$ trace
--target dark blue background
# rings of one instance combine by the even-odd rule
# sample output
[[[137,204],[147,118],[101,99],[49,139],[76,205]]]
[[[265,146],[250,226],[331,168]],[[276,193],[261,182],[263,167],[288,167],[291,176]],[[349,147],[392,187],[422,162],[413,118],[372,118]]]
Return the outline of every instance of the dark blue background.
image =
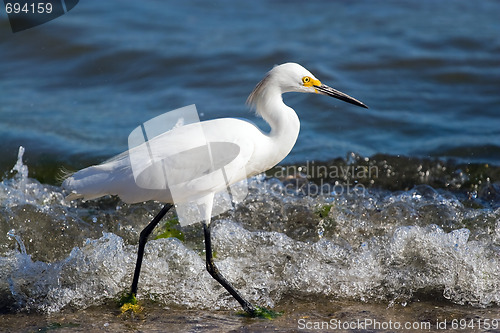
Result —
[[[0,111],[1,165],[10,169],[19,145],[26,145],[26,155],[48,153],[57,162],[76,155],[96,159],[109,156],[127,149],[127,135],[139,124],[167,111],[195,103],[203,119],[222,117],[246,117],[266,128],[245,105],[245,100],[255,85],[273,65],[290,61],[299,62],[314,73],[322,81],[365,102],[371,109],[366,110],[322,96],[287,94],[284,100],[297,111],[302,123],[300,136],[296,146],[286,161],[295,162],[344,156],[351,151],[367,156],[379,153],[442,157],[500,164],[500,26],[498,19],[500,1],[365,1],[361,2],[287,1],[259,1],[245,2],[223,1],[154,1],[142,2],[129,0],[120,2],[100,1],[81,2],[67,14],[44,25],[12,34],[6,15],[0,15]]]

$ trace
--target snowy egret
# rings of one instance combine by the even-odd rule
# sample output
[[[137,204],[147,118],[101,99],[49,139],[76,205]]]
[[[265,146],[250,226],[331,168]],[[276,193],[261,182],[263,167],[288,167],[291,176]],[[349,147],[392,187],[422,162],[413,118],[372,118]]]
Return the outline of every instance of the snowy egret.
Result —
[[[100,165],[88,167],[69,176],[63,183],[63,187],[70,192],[66,199],[71,200],[78,198],[92,199],[107,195],[118,195],[125,203],[134,203],[155,200],[165,203],[161,211],[144,229],[140,235],[137,259],[130,295],[136,295],[144,248],[148,237],[157,224],[173,206],[181,201],[196,201],[204,210],[203,226],[205,242],[207,271],[239,302],[245,311],[252,315],[256,314],[257,308],[244,298],[223,276],[214,263],[211,244],[210,225],[211,212],[215,193],[243,179],[263,172],[273,167],[287,156],[296,142],[299,133],[300,123],[298,117],[293,109],[283,103],[282,94],[288,92],[303,92],[327,95],[355,105],[367,108],[365,104],[320,82],[314,75],[297,63],[287,63],[274,67],[255,88],[246,102],[255,108],[257,113],[270,125],[271,130],[267,134],[251,123],[242,119],[228,118],[205,121],[201,123],[208,143],[219,148],[210,154],[211,163],[207,165],[205,156],[196,159],[196,155],[203,155],[193,142],[196,136],[194,126],[188,125],[173,129],[150,140],[150,144],[156,146],[155,153],[183,171],[177,180],[186,185],[183,194],[174,200],[171,189],[174,185],[169,182],[163,189],[153,189],[138,185],[131,168],[131,149]],[[200,183],[198,176],[207,174],[215,165],[229,165],[223,179],[215,178]],[[156,181],[157,174],[150,168],[145,167],[142,175],[149,181]],[[244,170],[243,174],[237,170]]]

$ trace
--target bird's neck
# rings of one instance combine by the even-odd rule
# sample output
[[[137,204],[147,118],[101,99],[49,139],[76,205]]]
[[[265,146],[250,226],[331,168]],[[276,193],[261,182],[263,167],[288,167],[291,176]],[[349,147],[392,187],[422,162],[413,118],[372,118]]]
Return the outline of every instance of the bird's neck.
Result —
[[[266,96],[262,96],[261,100],[256,104],[257,111],[271,127],[271,130],[268,136],[273,146],[272,153],[272,158],[276,164],[286,157],[293,147],[298,137],[300,126],[300,122],[298,117],[294,110],[286,105],[283,101],[280,90],[275,91],[271,90],[266,91]]]

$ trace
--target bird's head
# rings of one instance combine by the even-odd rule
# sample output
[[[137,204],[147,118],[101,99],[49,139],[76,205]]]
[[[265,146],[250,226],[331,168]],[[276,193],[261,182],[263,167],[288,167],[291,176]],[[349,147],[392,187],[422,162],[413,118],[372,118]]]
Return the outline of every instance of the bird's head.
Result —
[[[331,96],[349,103],[366,108],[368,107],[363,103],[350,96],[328,86],[322,83],[309,71],[297,63],[286,63],[281,65],[275,66],[257,86],[249,97],[248,102],[252,105],[258,97],[268,85],[272,85],[281,89],[281,93],[292,92],[297,92],[314,93]]]

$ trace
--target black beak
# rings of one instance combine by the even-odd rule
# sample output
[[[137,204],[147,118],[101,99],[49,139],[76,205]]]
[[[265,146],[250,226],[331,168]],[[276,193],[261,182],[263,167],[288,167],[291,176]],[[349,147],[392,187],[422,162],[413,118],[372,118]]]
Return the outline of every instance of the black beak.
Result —
[[[368,108],[365,104],[350,96],[321,83],[321,86],[314,86],[319,93],[333,97],[341,100],[361,107]]]

